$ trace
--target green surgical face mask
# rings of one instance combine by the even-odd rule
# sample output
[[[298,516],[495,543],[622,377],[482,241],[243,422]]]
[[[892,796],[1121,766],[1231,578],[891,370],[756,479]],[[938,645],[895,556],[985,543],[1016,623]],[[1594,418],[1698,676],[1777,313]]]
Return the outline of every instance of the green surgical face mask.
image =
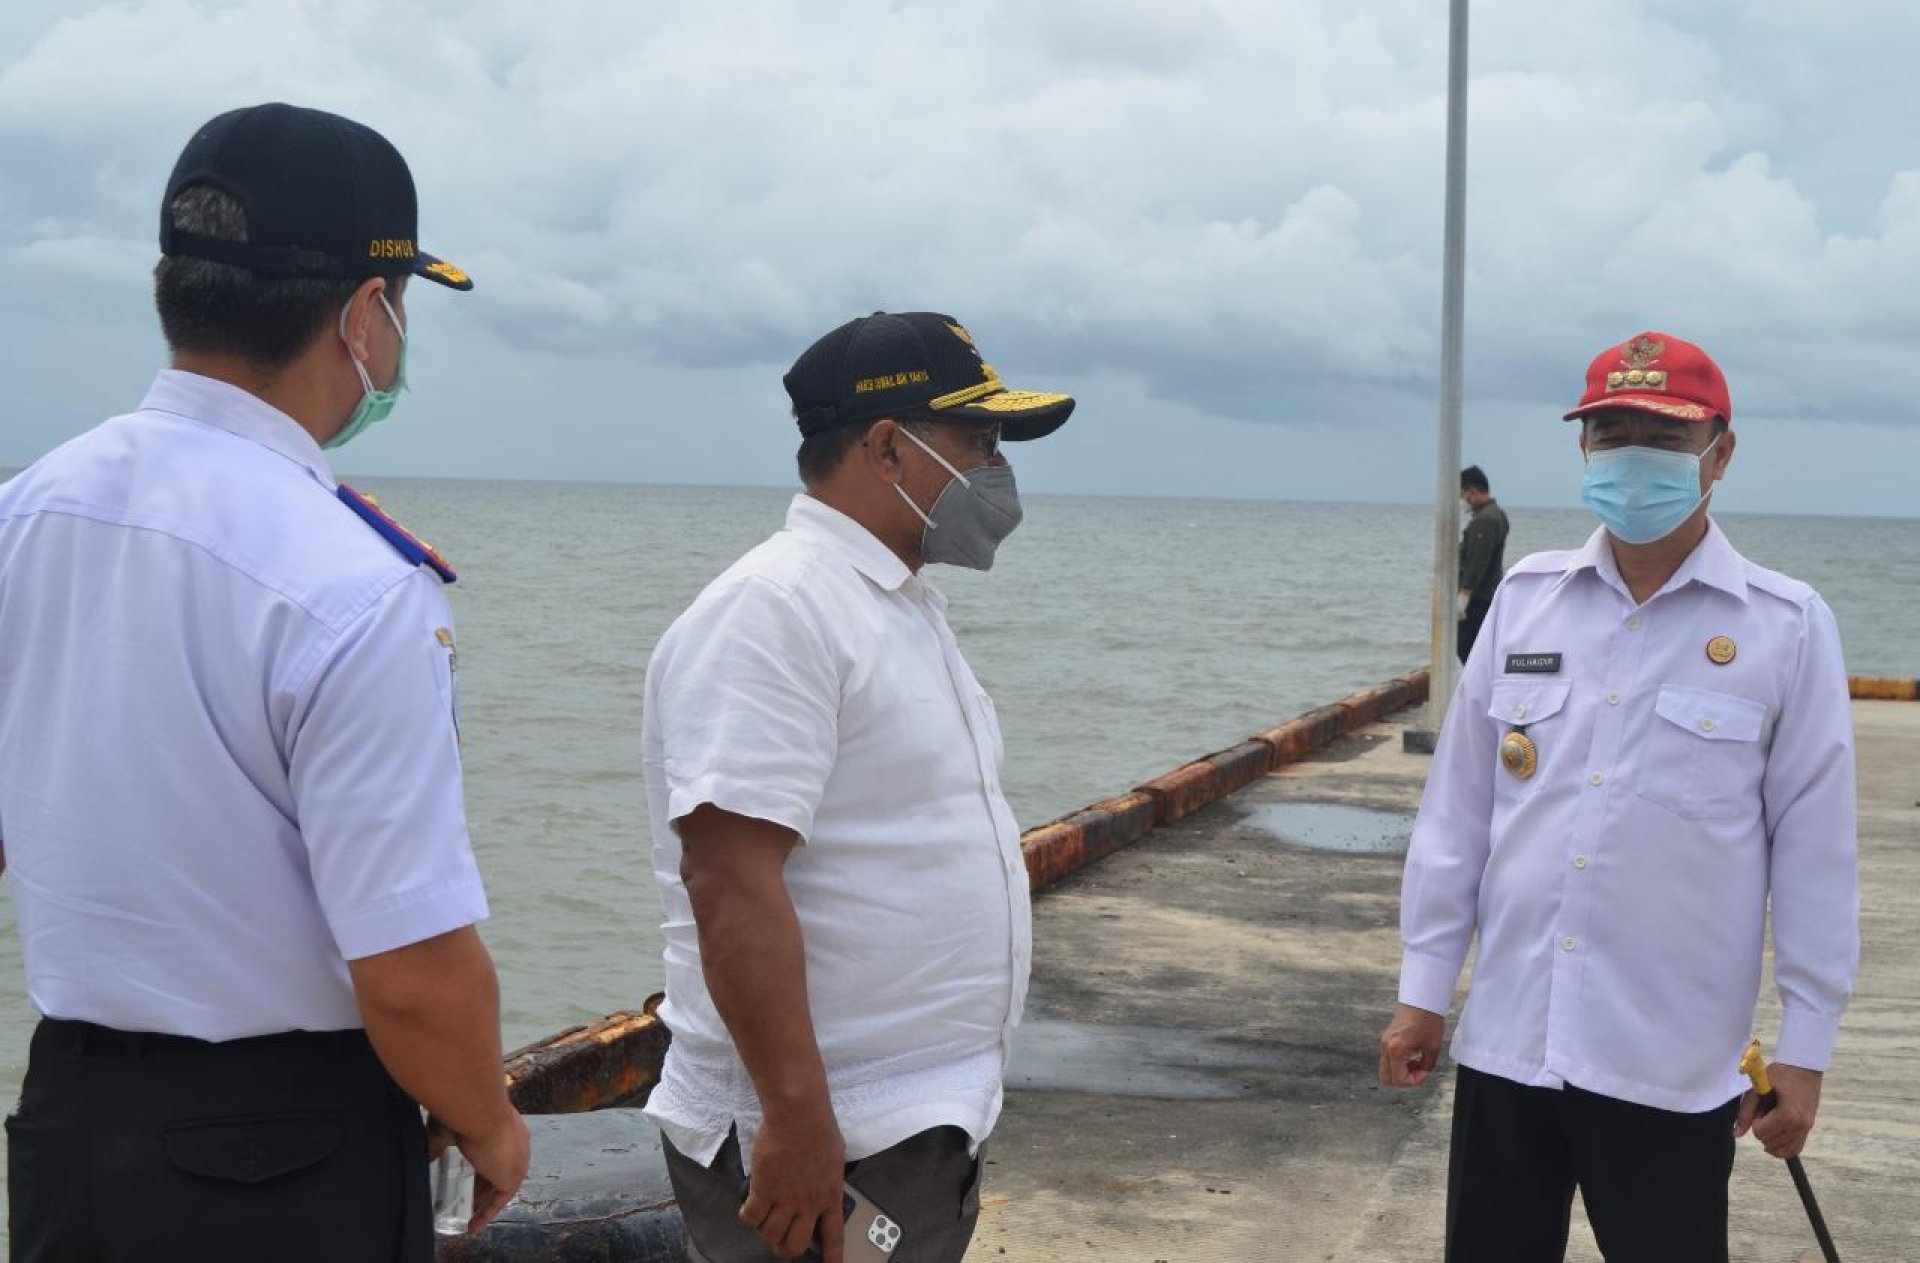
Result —
[[[375,423],[386,418],[392,411],[406,385],[406,367],[407,341],[406,332],[384,295],[379,294],[379,301],[400,336],[401,342],[394,381],[391,389],[381,390],[375,388],[363,362],[356,357],[352,361],[363,387],[363,396],[341,430],[323,444],[323,448],[331,450],[344,446]],[[343,307],[340,319],[340,333],[344,340],[346,333],[346,311]]]

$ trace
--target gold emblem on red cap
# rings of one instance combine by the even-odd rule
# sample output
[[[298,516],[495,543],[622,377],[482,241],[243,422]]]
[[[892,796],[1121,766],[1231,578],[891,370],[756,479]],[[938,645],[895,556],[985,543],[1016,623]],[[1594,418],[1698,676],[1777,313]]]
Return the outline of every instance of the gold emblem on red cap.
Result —
[[[1667,349],[1665,342],[1644,334],[1636,337],[1620,348],[1622,363],[1629,369],[1647,369],[1656,364]]]
[[[1714,637],[1708,641],[1705,650],[1707,656],[1715,665],[1726,665],[1732,662],[1737,654],[1737,647],[1734,641],[1729,637],[1723,635]]]
[[[1667,371],[1653,368],[1667,348],[1663,340],[1642,334],[1618,348],[1624,369],[1609,372],[1606,379],[1606,390],[1665,390],[1668,379]]]

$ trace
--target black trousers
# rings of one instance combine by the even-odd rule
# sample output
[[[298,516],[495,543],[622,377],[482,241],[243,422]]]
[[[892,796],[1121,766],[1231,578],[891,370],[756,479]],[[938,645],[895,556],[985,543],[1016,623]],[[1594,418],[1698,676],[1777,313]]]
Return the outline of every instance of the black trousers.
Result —
[[[116,1263],[122,1261],[355,1260],[430,1263],[433,1253],[424,1129],[417,1106],[392,1081],[361,1031],[281,1034],[218,1044],[172,1036],[120,1032],[88,1023],[44,1019],[36,1029],[18,1111],[6,1121],[13,1263]]]
[[[1701,1114],[1675,1113],[1605,1097],[1570,1086],[1562,1090],[1530,1087],[1460,1066],[1457,1075],[1448,1186],[1447,1263],[1557,1263],[1565,1257],[1573,1192],[1578,1186],[1601,1253],[1612,1263],[1727,1263],[1728,1183],[1735,1153],[1731,1129],[1739,1100]]]
[[[1459,661],[1463,664],[1467,661],[1491,605],[1491,593],[1483,597],[1477,594],[1470,599],[1466,612],[1457,622],[1457,639],[1456,650]]]
[[[970,1156],[968,1136],[961,1128],[948,1126],[921,1132],[888,1149],[848,1164],[845,1179],[902,1227],[905,1235],[889,1263],[959,1263],[965,1254],[978,1220],[984,1151]],[[662,1135],[669,1174],[690,1240],[689,1263],[777,1263],[777,1256],[738,1220],[745,1177],[737,1133],[730,1135],[710,1166],[704,1167],[682,1154]]]

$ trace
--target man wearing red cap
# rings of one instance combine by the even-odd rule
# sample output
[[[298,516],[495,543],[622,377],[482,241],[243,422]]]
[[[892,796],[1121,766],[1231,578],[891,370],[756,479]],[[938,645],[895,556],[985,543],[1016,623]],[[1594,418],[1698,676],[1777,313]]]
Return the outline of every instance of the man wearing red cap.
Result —
[[[1736,1137],[1751,1128],[1774,1157],[1793,1157],[1806,1143],[1858,959],[1858,896],[1851,717],[1839,636],[1831,611],[1809,586],[1746,561],[1707,512],[1736,447],[1723,374],[1700,347],[1650,331],[1600,353],[1575,411],[1586,468],[1582,497],[1603,523],[1581,549],[1526,557],[1499,588],[1448,714],[1411,842],[1403,886],[1400,1006],[1382,1038],[1381,1081],[1401,1087],[1425,1083],[1437,1062],[1455,985],[1477,934],[1471,987],[1451,1048],[1458,1063],[1446,1226],[1448,1260],[1563,1258],[1576,1186],[1605,1256],[1636,1261],[1727,1259],[1727,1188]],[[1772,1073],[1782,1104],[1760,1119],[1736,1067],[1752,1026],[1770,907],[1783,1018]]]

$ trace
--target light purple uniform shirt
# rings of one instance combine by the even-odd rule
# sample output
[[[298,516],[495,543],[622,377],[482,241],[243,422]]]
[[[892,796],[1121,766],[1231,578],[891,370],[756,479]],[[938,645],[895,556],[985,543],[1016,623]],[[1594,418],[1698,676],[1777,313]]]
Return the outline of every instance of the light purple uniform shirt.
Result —
[[[1401,1002],[1444,1014],[1477,933],[1470,991],[1451,1049],[1460,1064],[1524,1084],[1584,1089],[1662,1109],[1698,1113],[1721,1105],[1745,1088],[1736,1066],[1752,1027],[1771,901],[1776,981],[1785,1010],[1777,1060],[1818,1071],[1827,1068],[1859,958],[1853,726],[1838,628],[1827,606],[1809,586],[1747,562],[1716,525],[1660,592],[1639,606],[1620,577],[1603,529],[1577,551],[1534,554],[1517,564],[1499,589],[1449,710],[1412,838],[1403,884]],[[1520,728],[1537,748],[1538,770],[1524,779],[1501,765],[1499,743]],[[1707,646],[1721,636],[1733,645],[1732,661],[1716,663]],[[1528,672],[1526,659],[1557,654],[1558,670]]]

